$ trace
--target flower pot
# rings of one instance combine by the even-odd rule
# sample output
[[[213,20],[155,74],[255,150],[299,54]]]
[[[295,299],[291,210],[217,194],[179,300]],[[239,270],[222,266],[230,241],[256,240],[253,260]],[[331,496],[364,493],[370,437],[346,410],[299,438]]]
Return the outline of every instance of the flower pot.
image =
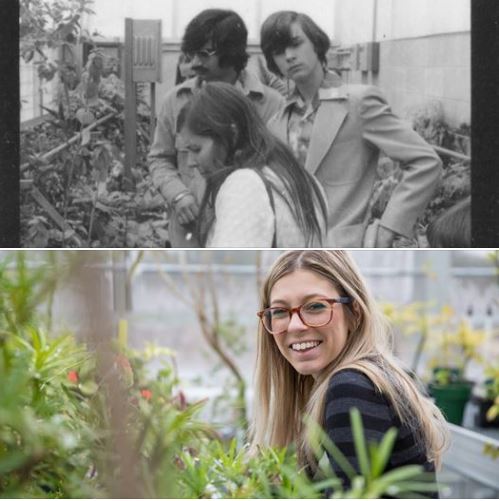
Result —
[[[458,425],[462,425],[463,416],[465,407],[470,397],[473,383],[465,381],[461,382],[455,382],[444,385],[435,383],[429,383],[429,392],[434,399],[436,404],[443,413],[446,419],[451,423]]]

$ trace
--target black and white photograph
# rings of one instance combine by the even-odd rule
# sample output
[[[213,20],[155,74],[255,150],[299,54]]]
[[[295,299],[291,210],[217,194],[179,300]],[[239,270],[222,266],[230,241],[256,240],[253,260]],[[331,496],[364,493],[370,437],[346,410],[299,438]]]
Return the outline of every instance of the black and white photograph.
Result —
[[[213,1],[201,0],[20,0],[20,243],[21,247],[137,248],[402,247],[471,247],[471,0],[318,0],[281,2],[276,0]]]

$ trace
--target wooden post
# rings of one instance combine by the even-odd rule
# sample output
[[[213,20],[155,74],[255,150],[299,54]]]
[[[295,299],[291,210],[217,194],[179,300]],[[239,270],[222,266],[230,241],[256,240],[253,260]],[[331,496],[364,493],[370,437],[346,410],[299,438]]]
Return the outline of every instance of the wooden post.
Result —
[[[137,124],[136,109],[136,82],[151,82],[151,114],[150,133],[152,142],[155,126],[155,81],[161,81],[161,20],[134,20],[126,17],[125,25],[124,64],[125,98],[125,179],[132,182],[131,172],[136,163]]]
[[[124,125],[125,133],[125,155],[124,176],[127,181],[132,183],[132,168],[136,163],[136,132],[137,128],[136,117],[136,85],[133,78],[133,58],[134,54],[133,45],[133,20],[129,18],[125,18],[124,66],[125,98],[125,121]]]
[[[150,123],[150,139],[151,145],[154,139],[154,135],[156,124],[156,87],[155,82],[151,82],[150,87],[150,106],[151,110]]]

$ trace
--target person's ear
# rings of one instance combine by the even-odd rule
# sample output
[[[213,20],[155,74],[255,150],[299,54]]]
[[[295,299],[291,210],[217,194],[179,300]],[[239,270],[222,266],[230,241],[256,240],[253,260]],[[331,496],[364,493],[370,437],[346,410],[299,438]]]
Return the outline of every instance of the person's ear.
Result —
[[[353,300],[351,305],[352,311],[352,331],[354,331],[359,327],[361,320],[361,311],[359,305],[357,301]]]

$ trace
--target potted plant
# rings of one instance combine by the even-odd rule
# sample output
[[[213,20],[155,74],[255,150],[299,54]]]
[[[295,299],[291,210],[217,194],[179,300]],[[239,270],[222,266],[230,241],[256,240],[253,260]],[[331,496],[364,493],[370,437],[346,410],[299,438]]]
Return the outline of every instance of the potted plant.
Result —
[[[485,381],[481,384],[473,398],[473,400],[477,407],[477,411],[475,415],[475,426],[484,428],[489,427],[499,427],[499,363],[493,364],[487,364],[484,371],[486,377]]]
[[[428,388],[431,395],[450,423],[461,425],[466,405],[470,398],[474,383],[466,379],[466,370],[471,359],[480,363],[481,359],[478,350],[485,336],[483,331],[472,328],[469,322],[464,319],[457,319],[452,309],[448,308],[447,312],[448,321],[444,323],[435,340],[436,355],[429,361],[432,368],[432,376]]]

